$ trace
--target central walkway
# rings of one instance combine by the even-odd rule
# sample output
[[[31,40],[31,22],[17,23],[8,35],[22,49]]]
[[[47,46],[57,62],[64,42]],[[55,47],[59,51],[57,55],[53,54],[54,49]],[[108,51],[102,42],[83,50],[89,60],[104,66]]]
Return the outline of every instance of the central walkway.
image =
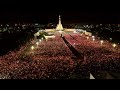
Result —
[[[63,39],[65,43],[69,48],[76,57],[79,57],[83,55],[79,55],[81,54],[69,43],[65,38],[66,37],[62,37],[62,39]]]

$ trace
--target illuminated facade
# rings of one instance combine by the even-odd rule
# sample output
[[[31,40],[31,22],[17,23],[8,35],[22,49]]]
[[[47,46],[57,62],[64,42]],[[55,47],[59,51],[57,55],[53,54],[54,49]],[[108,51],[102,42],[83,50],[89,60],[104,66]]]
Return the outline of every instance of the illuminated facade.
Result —
[[[77,33],[75,31],[77,30],[73,28],[63,28],[61,21],[61,18],[59,14],[59,22],[56,27],[55,29],[46,29],[44,30],[48,33],[53,33],[57,31],[62,32],[62,31],[67,32],[72,32]]]
[[[59,16],[59,23],[57,25],[56,30],[61,31],[63,30],[63,25],[62,27],[60,15]]]

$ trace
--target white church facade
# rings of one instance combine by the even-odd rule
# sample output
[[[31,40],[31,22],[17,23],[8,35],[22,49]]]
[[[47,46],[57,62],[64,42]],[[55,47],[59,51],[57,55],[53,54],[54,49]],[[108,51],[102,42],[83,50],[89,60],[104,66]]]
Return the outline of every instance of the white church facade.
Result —
[[[61,18],[59,14],[59,20],[57,25],[56,28],[52,29],[44,29],[46,30],[43,30],[49,34],[49,36],[44,36],[47,38],[54,38],[54,34],[55,32],[64,33],[62,32],[74,33],[81,32],[88,36],[92,36],[92,33],[90,32],[86,32],[88,31],[80,29],[68,28],[63,28],[63,26],[61,22]],[[40,36],[39,35],[41,31],[40,29],[38,32],[34,34],[34,37]],[[51,35],[53,36],[50,36]]]
[[[72,29],[63,28],[63,26],[61,22],[61,18],[59,14],[59,20],[57,25],[55,29],[45,29],[46,32],[59,31],[67,31],[74,32],[76,30],[74,29],[70,28]]]

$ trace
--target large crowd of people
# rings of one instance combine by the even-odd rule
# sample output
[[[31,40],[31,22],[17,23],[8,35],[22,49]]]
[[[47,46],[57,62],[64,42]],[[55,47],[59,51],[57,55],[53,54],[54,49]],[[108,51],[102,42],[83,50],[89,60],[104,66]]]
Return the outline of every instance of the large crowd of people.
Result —
[[[89,66],[92,72],[93,71],[96,69],[99,71],[100,70],[107,70],[105,71],[117,70],[114,68],[119,68],[120,52],[120,46],[118,45],[115,46],[117,47],[113,47],[111,43],[107,41],[104,41],[104,44],[103,42],[101,46],[101,40],[100,40],[96,38],[94,42],[92,38],[92,37],[87,38],[88,36],[80,34],[81,35],[77,34],[68,34],[64,36],[66,37],[66,38],[74,47],[75,48],[80,52],[84,54],[84,59],[83,64],[88,64],[89,62]],[[98,70],[97,68],[98,66]]]
[[[108,71],[117,69],[119,66],[120,55],[118,51],[119,51],[119,46],[115,47],[111,47],[113,46],[109,43],[110,42],[104,41],[103,45],[100,44],[100,40],[95,38],[95,41],[92,40],[92,37],[87,38],[85,37],[89,37],[83,34],[77,33],[71,33],[69,34],[64,34],[64,36],[69,43],[77,50],[84,55],[84,59],[83,57],[82,62],[78,62],[81,61],[79,58],[75,60],[75,59],[72,58],[73,55],[71,51],[64,42],[59,34],[57,34],[56,33],[55,38],[44,40],[38,41],[40,40],[31,40],[31,42],[21,47],[19,51],[12,51],[5,55],[1,56],[0,57],[0,78],[5,79],[60,79],[85,78],[89,78],[89,73],[92,71],[102,70],[106,70]],[[31,45],[35,46],[34,47],[34,49],[30,49]],[[36,46],[36,42],[39,42],[38,46],[37,44]]]

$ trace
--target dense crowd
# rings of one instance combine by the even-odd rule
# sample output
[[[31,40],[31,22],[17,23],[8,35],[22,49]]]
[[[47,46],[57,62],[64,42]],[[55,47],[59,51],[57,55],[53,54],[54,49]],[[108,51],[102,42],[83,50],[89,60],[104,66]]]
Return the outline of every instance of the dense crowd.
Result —
[[[117,52],[115,51],[118,50],[119,52],[119,46],[115,47],[118,49],[113,48],[109,42],[105,41],[104,41],[103,45],[100,44],[100,40],[99,40],[95,38],[95,41],[92,40],[92,37],[86,38],[87,36],[76,33],[77,34],[72,33],[70,34],[64,34],[64,36],[66,39],[75,49],[84,54],[84,59],[83,57],[82,62],[79,63],[79,59],[75,60],[72,58],[73,54],[64,42],[59,34],[57,34],[56,33],[55,38],[46,40],[38,41],[40,40],[31,40],[31,43],[27,43],[26,45],[21,47],[19,51],[12,51],[7,54],[3,56],[0,56],[0,78],[5,79],[3,78],[14,79],[62,79],[81,78],[89,78],[89,72],[93,71],[102,70],[108,70],[106,71],[114,70],[119,67],[120,54]],[[31,51],[31,46],[32,44],[35,48],[32,50]],[[39,42],[38,46],[37,44],[36,46],[36,42]]]
[[[89,37],[89,40],[87,37],[89,36],[83,35],[73,34],[67,35],[69,34],[65,35],[66,39],[80,52],[84,54],[84,59],[83,64],[88,64],[89,62],[89,66],[92,72],[93,71],[96,69],[97,70],[107,70],[105,71],[117,70],[114,68],[119,68],[120,60],[119,62],[120,58],[120,47],[118,44],[117,47],[113,47],[111,43],[107,41],[103,41],[105,42],[101,45],[101,42],[99,41],[102,41],[96,38],[95,42],[94,40],[93,42],[92,37]]]

